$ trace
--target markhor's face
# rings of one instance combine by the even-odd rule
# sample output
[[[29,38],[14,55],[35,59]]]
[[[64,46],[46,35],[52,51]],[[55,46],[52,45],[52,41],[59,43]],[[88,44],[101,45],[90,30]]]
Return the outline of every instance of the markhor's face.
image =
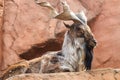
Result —
[[[84,28],[84,26],[80,25],[72,25],[70,29],[71,35],[73,35],[75,37],[83,37],[84,35],[84,31],[85,33]]]
[[[84,26],[80,23],[75,23],[71,25],[65,24],[64,22],[64,25],[67,26],[65,27],[69,29],[69,34],[73,37],[84,37],[85,30],[85,26]]]
[[[74,28],[76,35],[76,37],[80,37],[84,36],[84,30],[81,26],[77,26]]]

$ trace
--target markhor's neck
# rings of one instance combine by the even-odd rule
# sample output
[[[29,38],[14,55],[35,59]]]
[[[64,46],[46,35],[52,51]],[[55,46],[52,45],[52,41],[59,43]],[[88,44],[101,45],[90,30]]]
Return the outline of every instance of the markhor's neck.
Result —
[[[72,38],[72,40],[68,32],[66,32],[65,35],[63,44],[62,48],[62,52],[65,58],[70,61],[74,61],[74,62],[78,61],[79,57],[79,54],[82,52],[78,51],[79,48],[80,50],[84,48],[85,45],[84,38]]]

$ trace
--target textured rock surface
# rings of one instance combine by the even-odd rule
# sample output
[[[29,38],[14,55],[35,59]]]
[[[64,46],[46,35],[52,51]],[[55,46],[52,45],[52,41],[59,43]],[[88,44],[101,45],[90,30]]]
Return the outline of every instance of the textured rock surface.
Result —
[[[55,20],[50,18],[48,9],[41,7],[36,4],[35,4],[34,0],[5,0],[5,10],[4,23],[3,30],[4,28],[3,39],[4,44],[3,47],[4,51],[3,52],[3,57],[4,55],[3,62],[3,68],[5,68],[9,65],[16,63],[20,59],[19,55],[23,58],[27,59],[31,59],[39,56],[43,54],[44,52],[52,50],[60,50],[61,48],[62,41],[64,32],[65,32],[65,28],[62,23],[61,21]],[[73,11],[76,12],[80,11],[81,9],[85,10],[85,9],[81,4],[79,0],[68,0],[68,3]],[[48,1],[59,11],[63,10],[62,9],[60,2],[60,0],[55,0],[57,1],[51,0],[46,0]],[[92,16],[94,17],[99,12],[95,13],[92,11],[88,10]],[[98,7],[97,9],[99,10]],[[91,17],[90,14],[89,16]]]
[[[92,29],[98,41],[98,45],[96,49],[95,50],[93,66],[95,68],[109,67],[120,68],[120,57],[119,59],[120,53],[119,54],[120,50],[120,36],[119,38],[120,30],[120,5],[119,7],[120,3],[120,0],[105,0],[102,7],[101,6],[102,10],[102,11],[100,15],[93,21],[91,25],[92,27]]]
[[[50,18],[48,13],[49,13],[48,9],[40,7],[34,3],[34,0],[5,0],[5,5],[4,22],[3,31],[4,29],[3,36],[3,63],[2,67],[4,68],[11,64],[13,64],[20,60],[19,54],[22,58],[29,59],[39,56],[46,51],[53,50],[58,50],[61,48],[62,40],[65,29],[63,26],[62,22],[57,20],[51,19]],[[106,67],[112,67],[116,68],[120,67],[119,63],[120,61],[119,55],[120,49],[120,40],[119,42],[120,36],[119,38],[120,30],[120,4],[120,0],[67,0],[70,6],[74,12],[76,12],[82,9],[85,10],[85,7],[87,12],[86,12],[88,17],[93,17],[99,13],[98,17],[90,21],[90,25],[98,41],[98,45],[95,50],[94,58],[93,63],[93,68]],[[59,11],[63,10],[59,3],[61,1],[59,0],[55,0],[57,1],[51,0],[46,0],[51,2],[54,7]],[[1,58],[1,52],[0,54],[0,60]]]
[[[34,3],[34,0],[5,0],[5,9],[4,24],[3,29],[4,27],[4,32],[3,36],[4,42],[4,50],[3,52],[4,56],[4,60],[3,67],[8,67],[6,66],[15,63],[19,60],[20,60],[19,55],[25,52],[31,48],[33,45],[33,50],[30,51],[28,55],[33,58],[36,57],[37,53],[40,57],[39,51],[41,51],[43,47],[44,47],[48,48],[49,46],[48,44],[47,46],[47,41],[49,44],[56,44],[60,45],[58,40],[56,43],[54,42],[56,41],[51,41],[55,39],[55,36],[56,32],[54,31],[57,25],[59,24],[59,22],[55,20],[51,20],[48,16],[48,14],[47,9],[42,8]],[[55,6],[60,2],[57,0],[54,3],[53,0],[52,0],[53,4],[56,4],[53,6],[57,7]],[[36,46],[42,46],[39,48],[35,47],[35,44],[39,44],[37,43],[41,44]],[[54,51],[54,46],[50,46]],[[30,54],[30,53],[34,52],[34,55]],[[58,45],[58,49],[60,48]],[[26,57],[30,57],[28,56],[26,55]],[[39,49],[41,50],[38,50]]]
[[[96,70],[84,72],[74,73],[62,73],[56,74],[58,73],[53,74],[55,73],[51,74],[25,74],[14,76],[10,78],[6,79],[9,80],[64,80],[62,79],[67,80],[79,80],[77,79],[82,80],[120,80],[120,70],[105,69],[101,70]]]
[[[3,58],[2,53],[2,26],[3,22],[2,24],[3,20],[3,0],[0,0],[0,68],[1,70],[2,60],[2,56]]]

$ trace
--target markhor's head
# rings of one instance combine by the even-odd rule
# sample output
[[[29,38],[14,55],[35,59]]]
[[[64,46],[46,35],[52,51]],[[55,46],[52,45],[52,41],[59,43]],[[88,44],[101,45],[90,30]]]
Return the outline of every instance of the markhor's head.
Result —
[[[65,27],[68,28],[68,33],[73,37],[77,37],[75,38],[80,37],[84,37],[84,34],[86,30],[85,31],[85,26],[84,26],[80,23],[74,23],[71,25],[64,23]]]

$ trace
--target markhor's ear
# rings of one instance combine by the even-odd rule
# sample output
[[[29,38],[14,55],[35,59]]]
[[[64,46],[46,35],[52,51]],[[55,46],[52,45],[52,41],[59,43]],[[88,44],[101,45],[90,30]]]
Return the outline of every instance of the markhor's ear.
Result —
[[[63,22],[66,28],[71,28],[71,26],[67,24],[64,22]]]

